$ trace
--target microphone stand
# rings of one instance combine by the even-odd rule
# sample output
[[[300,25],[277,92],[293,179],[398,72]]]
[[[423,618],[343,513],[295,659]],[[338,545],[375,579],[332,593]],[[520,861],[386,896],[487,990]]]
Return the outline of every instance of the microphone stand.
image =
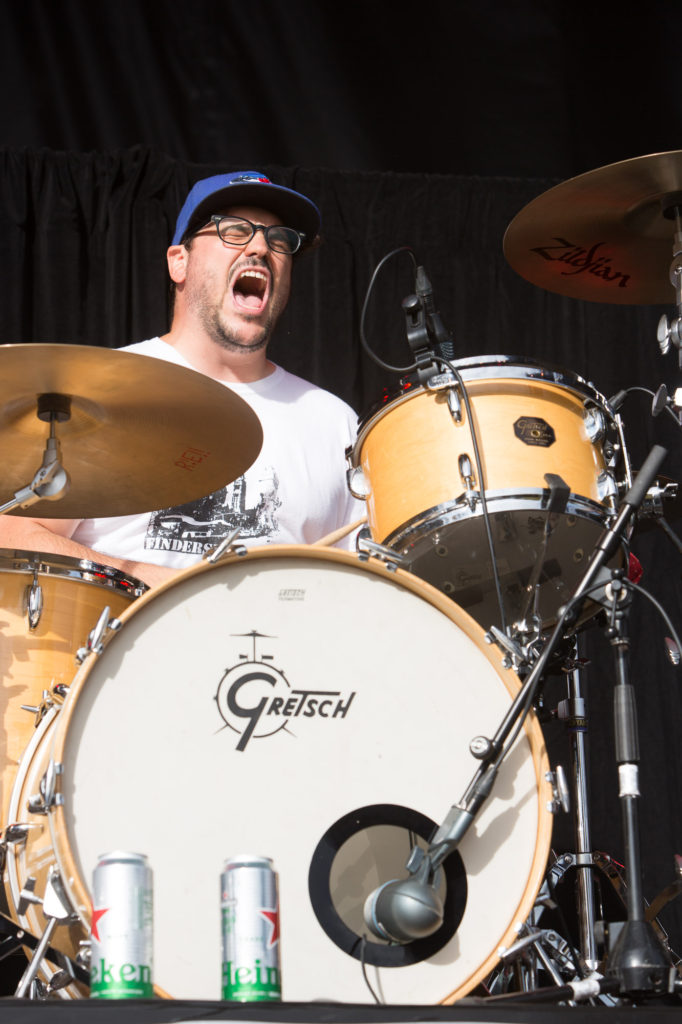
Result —
[[[656,935],[651,922],[647,920],[643,893],[638,810],[639,793],[638,774],[640,757],[634,687],[629,682],[629,638],[625,632],[631,596],[616,576],[606,589],[612,603],[609,623],[606,632],[614,652],[616,683],[613,696],[616,754],[618,769],[626,876],[628,883],[626,891],[627,919],[606,961],[606,977],[618,980],[622,992],[660,994],[672,991],[676,972]]]
[[[614,696],[617,753],[628,881],[628,918],[608,959],[607,977],[602,986],[604,991],[627,993],[659,993],[672,991],[675,970],[645,916],[642,892],[637,810],[637,773],[639,758],[634,697],[627,673],[628,640],[624,633],[625,601],[621,600],[621,585],[616,574],[610,585],[613,604],[609,637],[615,652],[618,683]],[[434,835],[426,851],[413,850],[407,865],[408,871],[422,880],[433,878],[437,869],[447,856],[457,848],[492,789],[498,770],[515,737],[505,746],[514,728],[519,731],[530,708],[548,662],[569,625],[577,618],[584,599],[621,542],[626,527],[643,500],[667,452],[664,448],[654,445],[625,497],[613,525],[606,529],[596,547],[590,563],[571,600],[561,613],[554,630],[493,737],[476,737],[471,744],[471,752],[481,763],[460,801],[454,805]]]

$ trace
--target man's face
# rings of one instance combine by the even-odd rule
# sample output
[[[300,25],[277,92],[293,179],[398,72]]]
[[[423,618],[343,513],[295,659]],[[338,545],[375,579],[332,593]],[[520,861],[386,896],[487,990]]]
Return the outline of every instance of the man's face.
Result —
[[[235,247],[224,244],[218,235],[215,224],[211,223],[194,236],[184,262],[184,278],[175,281],[181,289],[183,308],[189,316],[197,319],[215,342],[230,351],[255,352],[265,347],[279,317],[287,304],[290,288],[292,256],[273,252],[268,248],[262,231],[257,231],[246,246]],[[231,207],[221,212],[232,216],[245,218],[256,224],[272,225],[283,223],[273,214],[257,207]]]

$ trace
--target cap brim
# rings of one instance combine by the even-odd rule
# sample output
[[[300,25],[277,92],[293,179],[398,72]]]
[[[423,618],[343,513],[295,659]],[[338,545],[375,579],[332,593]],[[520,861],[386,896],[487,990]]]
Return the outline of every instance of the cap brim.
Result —
[[[182,235],[174,244],[177,244],[197,230],[209,219],[212,214],[227,210],[238,205],[247,205],[261,207],[277,215],[286,226],[295,228],[306,236],[302,247],[312,244],[320,231],[320,215],[314,203],[298,193],[271,183],[253,183],[246,182],[230,185],[213,193],[200,202],[194,210]]]

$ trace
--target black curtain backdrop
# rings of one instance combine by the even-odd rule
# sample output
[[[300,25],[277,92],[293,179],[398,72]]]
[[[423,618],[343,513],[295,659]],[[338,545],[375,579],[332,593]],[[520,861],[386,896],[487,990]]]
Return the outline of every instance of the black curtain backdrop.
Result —
[[[0,59],[5,85],[0,101],[0,139],[5,146],[105,152],[143,142],[181,159],[197,162],[272,163],[354,170],[567,177],[620,159],[679,147],[682,104],[678,78],[678,53],[682,16],[674,0],[622,0],[617,4],[580,0],[436,0],[389,5],[379,0],[347,0],[343,5],[315,0],[120,0],[116,3],[89,3],[85,0],[0,0]]]
[[[674,355],[661,356],[656,340],[656,323],[664,307],[596,305],[547,293],[520,278],[503,259],[502,240],[506,226],[524,205],[556,183],[554,179],[495,178],[429,174],[344,172],[263,165],[268,175],[315,198],[322,212],[324,245],[296,262],[292,298],[272,346],[272,356],[286,367],[339,394],[361,412],[398,379],[378,368],[363,351],[359,339],[360,312],[372,272],[381,258],[397,247],[410,245],[429,274],[444,323],[453,331],[456,358],[498,353],[531,357],[543,366],[557,365],[587,378],[606,397],[632,385],[654,390],[664,381],[672,391],[681,378]],[[149,148],[139,147],[103,154],[0,150],[0,274],[4,284],[0,314],[0,343],[48,342],[115,347],[164,331],[167,321],[166,250],[179,204],[192,181],[223,169],[223,164],[188,164]],[[653,608],[640,596],[631,614],[632,670],[640,716],[644,892],[650,900],[674,878],[674,854],[682,851],[682,767],[679,748],[682,723],[682,677],[665,658],[664,637],[669,631]],[[611,652],[600,628],[594,623],[581,636],[581,654],[590,660],[587,671],[593,847],[623,861],[611,708],[614,675]],[[403,252],[388,262],[379,276],[368,308],[367,335],[372,348],[394,366],[410,362],[400,301],[415,288],[410,261]],[[645,568],[643,583],[661,603],[682,633],[682,560],[662,531],[637,529],[631,546]],[[655,442],[670,452],[663,472],[682,481],[680,432],[667,414],[652,419],[649,396],[634,392],[623,407],[629,453],[636,469]],[[567,738],[560,723],[550,721],[545,728],[552,760],[566,762]],[[675,948],[682,948],[682,908],[674,902],[661,914]],[[573,849],[569,818],[558,817],[554,843],[559,852]],[[339,629],[352,649],[353,609],[340,610]],[[565,684],[558,678],[547,682],[548,707],[565,695]],[[5,458],[11,458],[11,439],[5,436]],[[674,510],[669,519],[678,531],[681,525]],[[455,693],[449,714],[457,714]]]

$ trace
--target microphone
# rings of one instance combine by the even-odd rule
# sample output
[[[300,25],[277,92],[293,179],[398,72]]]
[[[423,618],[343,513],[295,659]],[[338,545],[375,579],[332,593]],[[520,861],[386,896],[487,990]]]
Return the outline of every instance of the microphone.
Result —
[[[652,417],[656,417],[666,408],[673,403],[668,394],[667,388],[665,384],[661,384],[653,397],[651,409],[651,413]]]
[[[443,903],[432,884],[413,875],[405,879],[386,882],[367,897],[364,906],[364,919],[370,931],[377,937],[402,944],[425,938],[436,932],[443,922],[444,912]]]
[[[445,328],[435,305],[433,294],[433,289],[423,266],[417,266],[415,288],[416,293],[423,301],[428,332],[438,346],[439,352],[442,358],[449,360],[454,359],[454,348],[450,334]]]
[[[613,411],[616,412],[620,409],[628,395],[628,389],[622,389],[615,394],[607,401]]]

